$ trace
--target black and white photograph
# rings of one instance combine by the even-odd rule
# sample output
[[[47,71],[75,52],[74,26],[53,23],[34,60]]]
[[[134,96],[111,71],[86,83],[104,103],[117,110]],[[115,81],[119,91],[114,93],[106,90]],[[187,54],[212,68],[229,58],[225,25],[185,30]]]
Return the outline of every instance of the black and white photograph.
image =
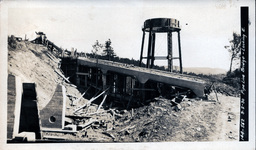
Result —
[[[34,149],[38,147],[44,149],[185,149],[255,149],[255,0],[211,0],[207,1],[199,0],[191,1],[161,0],[157,1],[149,0],[129,1],[125,0],[75,1],[44,1],[40,0],[30,1],[0,0],[1,66],[2,73],[1,80],[1,149]]]

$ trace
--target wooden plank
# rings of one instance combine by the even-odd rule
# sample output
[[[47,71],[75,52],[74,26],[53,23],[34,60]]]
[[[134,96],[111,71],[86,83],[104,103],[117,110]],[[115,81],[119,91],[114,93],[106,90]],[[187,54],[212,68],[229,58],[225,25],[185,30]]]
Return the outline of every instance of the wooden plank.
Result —
[[[89,73],[76,72],[77,75],[89,75]]]
[[[155,89],[151,89],[141,88],[132,88],[132,90],[137,91],[157,91]]]
[[[87,92],[90,88],[91,86],[79,97],[79,98],[74,101],[79,101]]]
[[[66,140],[66,138],[55,136],[43,136],[43,139],[58,140]]]
[[[69,83],[71,82],[68,80],[68,78],[67,78],[63,75],[57,71],[55,69],[54,71],[66,81]]]
[[[96,97],[92,97],[86,104],[79,108],[74,111],[74,113],[75,113],[80,110],[87,106],[88,105],[90,105],[90,103],[97,99],[99,97],[106,92],[109,88],[106,89],[106,90],[101,93],[97,96]]]
[[[82,125],[78,125],[79,127],[84,128],[88,126],[89,126],[95,122],[99,121],[95,119],[90,119],[90,121],[89,122]]]
[[[98,112],[101,107],[105,101],[107,96],[107,94],[105,94],[103,99],[98,108],[96,112]]]
[[[43,127],[42,132],[50,132],[63,133],[77,133],[77,131],[68,130],[64,130],[55,128],[44,128]]]

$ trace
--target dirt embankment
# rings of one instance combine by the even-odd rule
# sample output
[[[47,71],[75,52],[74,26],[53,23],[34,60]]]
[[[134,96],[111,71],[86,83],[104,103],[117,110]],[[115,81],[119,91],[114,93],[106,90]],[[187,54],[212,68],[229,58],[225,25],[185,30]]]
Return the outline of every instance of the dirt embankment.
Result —
[[[58,84],[63,82],[63,79],[54,71],[56,70],[60,72],[58,65],[60,60],[54,56],[51,52],[48,51],[47,47],[40,44],[34,44],[28,41],[21,41],[17,43],[15,48],[8,45],[8,73],[15,75],[21,78],[22,82],[35,83],[36,87],[37,97],[39,109],[42,109],[49,101],[53,95],[57,85]]]
[[[217,141],[238,140],[239,99],[234,97],[229,97],[219,94],[218,98],[222,102],[212,102],[193,99],[186,99],[180,103],[180,110],[177,111],[176,107],[172,107],[170,101],[166,99],[160,99],[140,108],[126,112],[123,116],[115,121],[115,130],[109,132],[115,136],[117,141],[128,142],[155,142],[168,141],[166,142],[175,141]]]

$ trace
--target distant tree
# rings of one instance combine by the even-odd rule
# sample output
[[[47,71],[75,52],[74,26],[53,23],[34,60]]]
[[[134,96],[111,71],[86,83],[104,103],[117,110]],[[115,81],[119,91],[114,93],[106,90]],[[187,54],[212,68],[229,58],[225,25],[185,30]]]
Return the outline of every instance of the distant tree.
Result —
[[[107,56],[109,61],[110,59],[111,61],[111,57],[112,59],[115,55],[116,56],[113,49],[111,45],[111,41],[109,38],[108,41],[105,42],[104,50],[103,51],[103,55]]]
[[[94,45],[92,45],[93,49],[91,51],[94,58],[98,57],[98,53],[102,50],[103,46],[103,45],[98,42],[98,41],[97,39]]]
[[[233,37],[232,37],[233,39],[228,42],[230,42],[230,46],[224,46],[226,50],[227,49],[230,52],[231,56],[230,66],[229,73],[233,70],[232,69],[233,61],[238,60],[240,57],[241,52],[240,48],[241,44],[241,36],[238,34],[234,32],[233,33]]]

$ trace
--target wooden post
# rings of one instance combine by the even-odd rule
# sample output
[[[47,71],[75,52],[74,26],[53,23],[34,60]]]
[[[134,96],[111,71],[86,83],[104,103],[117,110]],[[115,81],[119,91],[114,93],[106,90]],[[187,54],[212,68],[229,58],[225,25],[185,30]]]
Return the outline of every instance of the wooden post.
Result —
[[[88,87],[87,83],[88,81],[87,80],[88,78],[86,74],[85,77],[85,85],[83,86]]]
[[[140,83],[141,88],[140,86],[142,100],[144,103],[145,99],[145,92],[144,87],[145,89],[145,84],[144,83]]]
[[[126,81],[127,77],[125,76],[124,75],[123,82],[123,93],[126,94]]]
[[[106,82],[107,79],[106,74],[102,74],[103,88],[104,91],[107,87]]]
[[[65,50],[63,48],[61,56],[63,59],[65,51]]]
[[[98,68],[96,68],[96,87],[98,87]]]
[[[80,79],[78,74],[77,73],[78,71],[79,73],[79,66],[77,64],[76,67],[76,86],[80,86]]]
[[[70,56],[73,60],[74,56],[74,48],[72,46],[71,51],[71,56]]]

